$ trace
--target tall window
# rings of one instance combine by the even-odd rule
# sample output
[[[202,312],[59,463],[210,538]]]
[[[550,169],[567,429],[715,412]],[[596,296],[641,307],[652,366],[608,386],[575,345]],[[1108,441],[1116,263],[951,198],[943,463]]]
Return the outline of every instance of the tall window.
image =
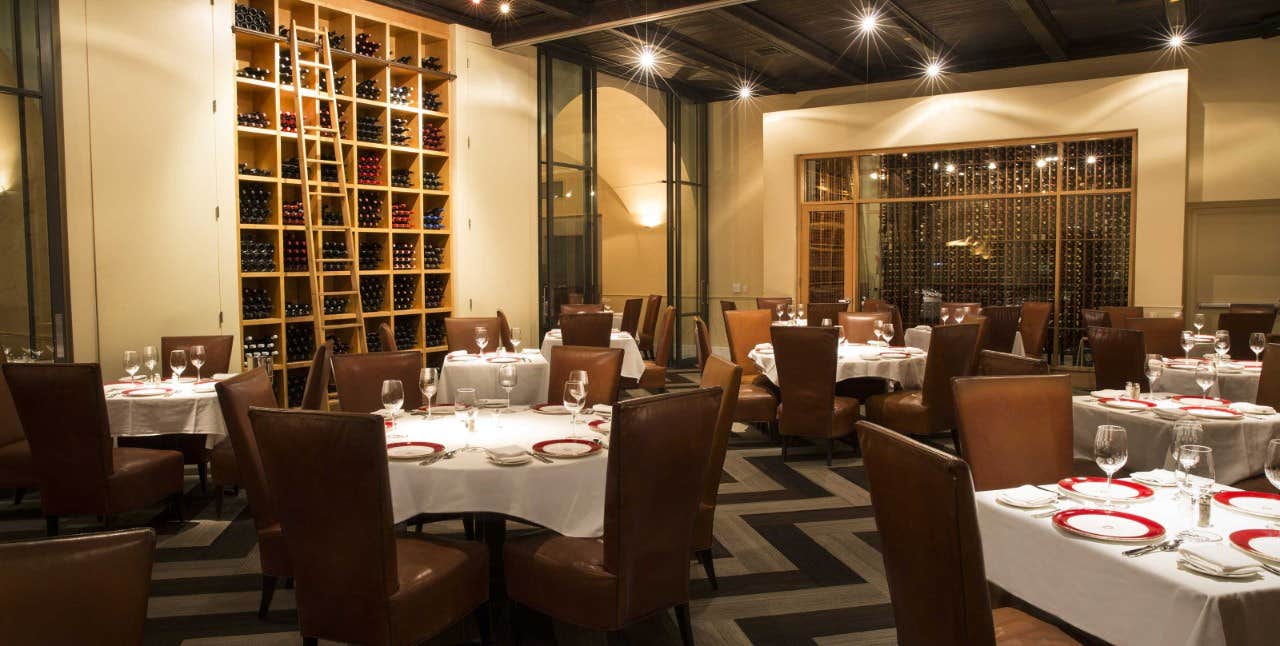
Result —
[[[0,0],[0,344],[10,359],[64,359],[70,356],[66,287],[56,119],[57,88],[53,44],[55,3],[39,0]]]

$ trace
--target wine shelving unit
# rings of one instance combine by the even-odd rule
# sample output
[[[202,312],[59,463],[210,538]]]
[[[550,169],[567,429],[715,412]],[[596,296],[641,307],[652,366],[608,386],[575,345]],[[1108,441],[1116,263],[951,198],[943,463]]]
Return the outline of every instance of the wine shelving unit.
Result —
[[[402,22],[387,18],[396,12],[362,1],[307,2],[284,0],[240,0],[234,31],[236,96],[237,225],[241,267],[240,332],[249,354],[251,344],[275,343],[276,392],[282,403],[297,405],[316,343],[321,342],[318,316],[351,317],[363,301],[366,341],[354,339],[355,329],[332,330],[337,351],[380,350],[376,331],[383,322],[391,325],[400,349],[414,348],[433,358],[444,353],[443,322],[452,306],[449,122],[451,66],[447,25],[405,14]],[[300,74],[304,88],[317,89],[319,74],[291,59],[287,28],[292,22],[328,33],[332,52],[339,115],[306,114],[305,124],[339,128],[356,247],[349,256],[359,258],[359,298],[350,294],[329,313],[311,311],[311,286],[305,256],[297,257],[306,229],[300,205],[304,197],[297,167],[298,147],[298,132],[292,74]],[[339,199],[312,214],[314,226],[330,225]],[[319,62],[320,48],[310,43],[302,47],[301,58]],[[339,182],[320,177],[319,188],[337,191]],[[334,267],[319,276],[348,275],[345,267]]]

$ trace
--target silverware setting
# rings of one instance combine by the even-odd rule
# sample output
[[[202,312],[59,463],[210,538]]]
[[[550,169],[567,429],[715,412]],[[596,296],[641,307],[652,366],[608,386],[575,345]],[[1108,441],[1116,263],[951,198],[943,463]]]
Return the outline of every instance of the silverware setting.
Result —
[[[553,463],[553,460],[541,454],[530,451],[526,451],[526,453],[536,459],[547,464]]]
[[[1280,577],[1280,568],[1258,561],[1259,565],[1265,570]]]
[[[1181,544],[1183,539],[1172,539],[1164,542],[1133,549],[1127,550],[1122,553],[1127,557],[1135,557],[1156,552],[1166,552],[1176,550]]]
[[[429,466],[441,460],[445,460],[452,459],[459,449],[454,449],[449,451],[432,455],[418,463],[421,466]]]

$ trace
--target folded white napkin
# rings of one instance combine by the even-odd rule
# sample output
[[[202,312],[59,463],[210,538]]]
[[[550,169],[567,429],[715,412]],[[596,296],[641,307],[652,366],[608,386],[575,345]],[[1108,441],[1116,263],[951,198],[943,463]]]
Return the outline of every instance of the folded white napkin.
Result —
[[[449,352],[447,356],[452,357],[461,356],[465,356],[469,353],[465,350],[459,350],[455,351]]]
[[[1005,502],[1022,507],[1037,507],[1049,505],[1057,499],[1056,494],[1031,485],[1024,485],[1000,494],[999,498]]]
[[[859,354],[860,358],[867,361],[878,361],[881,359],[879,350],[874,350],[870,351],[866,351]]]
[[[1142,480],[1159,483],[1164,486],[1171,486],[1176,483],[1175,474],[1171,471],[1164,469],[1157,469],[1149,471],[1135,472],[1130,475],[1135,480],[1143,481]]]
[[[1182,545],[1179,549],[1179,555],[1193,565],[1210,572],[1223,575],[1240,575],[1251,572],[1255,572],[1261,569],[1256,561],[1224,543],[1192,543]]]
[[[228,379],[236,375],[233,373],[215,373],[211,378],[215,380],[223,380]]]
[[[495,460],[500,461],[521,460],[527,458],[526,450],[520,446],[512,445],[505,445],[507,446],[495,447],[486,449],[487,453]]]
[[[1187,417],[1188,413],[1186,411],[1176,408],[1161,407],[1157,406],[1151,410],[1160,418],[1168,420],[1178,420]]]
[[[753,348],[756,350],[763,350],[770,351],[774,348],[771,343],[760,343]]]
[[[1109,398],[1122,397],[1126,395],[1125,391],[1113,389],[1105,389],[1101,390],[1095,390],[1090,393],[1093,397],[1100,398]]]
[[[612,412],[612,406],[605,404],[597,404],[593,405],[591,410],[596,414],[607,417],[611,416]]]
[[[1234,402],[1229,407],[1241,413],[1256,415],[1271,415],[1276,414],[1276,409],[1270,406],[1258,405],[1245,402]]]
[[[923,325],[919,325],[915,326],[915,329],[925,331],[931,331],[931,326],[921,324]]]

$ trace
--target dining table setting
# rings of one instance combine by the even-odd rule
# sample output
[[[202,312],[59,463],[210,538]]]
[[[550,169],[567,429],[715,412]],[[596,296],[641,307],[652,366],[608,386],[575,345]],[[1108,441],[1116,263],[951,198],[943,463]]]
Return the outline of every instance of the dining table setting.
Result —
[[[932,326],[923,324],[907,328],[904,332],[904,343],[906,346],[918,348],[925,351],[929,349],[932,336]],[[1013,355],[1025,356],[1025,351],[1021,333],[1020,331],[1015,331],[1013,344],[1010,350]]]
[[[611,332],[610,347],[624,350],[624,354],[621,372],[622,377],[639,380],[643,375],[645,367],[643,355],[635,338],[630,334],[615,328]],[[541,354],[549,362],[552,348],[564,344],[560,328],[549,329],[544,336],[541,347]]]
[[[880,377],[898,382],[904,388],[910,389],[922,387],[924,377],[927,352],[913,347],[894,347],[883,341],[874,341],[870,343],[841,342],[837,348],[837,360],[836,381],[860,377]],[[753,360],[763,375],[776,385],[780,385],[777,371],[775,354],[772,343],[761,343],[753,347],[748,353],[748,357]]]
[[[474,388],[482,402],[510,400],[511,404],[526,405],[545,401],[549,379],[549,361],[538,349],[528,348],[518,352],[508,352],[500,346],[496,352],[475,354],[462,350],[450,352],[444,357],[439,370],[439,392],[451,393],[460,388]]]
[[[210,448],[228,434],[215,391],[215,382],[234,376],[230,374],[216,374],[206,378],[182,377],[162,381],[129,377],[103,385],[111,436],[143,436],[167,434],[203,434],[207,436],[207,443]]]

